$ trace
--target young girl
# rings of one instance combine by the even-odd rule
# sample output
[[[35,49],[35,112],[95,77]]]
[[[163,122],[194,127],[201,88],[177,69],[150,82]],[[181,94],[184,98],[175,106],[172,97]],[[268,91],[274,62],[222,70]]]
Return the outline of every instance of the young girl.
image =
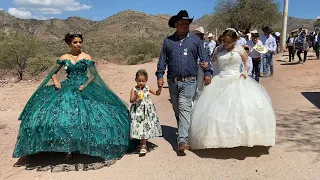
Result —
[[[158,87],[157,91],[150,89],[146,84],[148,78],[148,74],[144,69],[140,69],[142,70],[137,71],[135,81],[138,82],[136,86],[132,88],[130,95],[130,102],[132,105],[130,109],[131,119],[131,138],[136,139],[141,139],[140,143],[141,147],[140,152],[142,155],[147,153],[147,148],[146,144],[148,139],[157,137],[162,135],[161,125],[160,124],[159,119],[157,115],[155,107],[150,98],[150,93],[159,96],[161,93],[161,87]]]

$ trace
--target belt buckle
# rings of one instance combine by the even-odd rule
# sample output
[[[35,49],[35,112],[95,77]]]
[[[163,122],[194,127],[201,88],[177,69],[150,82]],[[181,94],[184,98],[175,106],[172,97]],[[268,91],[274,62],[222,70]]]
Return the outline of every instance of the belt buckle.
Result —
[[[182,82],[186,79],[182,77],[176,77],[174,79],[173,77],[173,81],[176,83],[177,82]]]
[[[185,78],[183,77],[177,77],[177,81],[182,82],[184,82]]]

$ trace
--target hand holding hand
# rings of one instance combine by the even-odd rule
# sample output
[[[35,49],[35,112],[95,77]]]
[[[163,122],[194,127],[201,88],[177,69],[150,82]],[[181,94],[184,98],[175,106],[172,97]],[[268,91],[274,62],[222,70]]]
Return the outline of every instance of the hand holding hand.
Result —
[[[206,86],[210,84],[211,82],[211,77],[209,76],[204,76],[204,85]]]
[[[208,62],[202,61],[200,64],[200,66],[204,69],[206,69],[208,66]]]
[[[81,86],[79,86],[78,90],[81,91],[82,91],[84,87],[83,86],[82,84]]]
[[[56,89],[61,89],[61,84],[59,82],[55,82],[54,84]]]
[[[158,87],[163,87],[164,85],[164,80],[165,79],[162,78],[158,79],[157,83]]]

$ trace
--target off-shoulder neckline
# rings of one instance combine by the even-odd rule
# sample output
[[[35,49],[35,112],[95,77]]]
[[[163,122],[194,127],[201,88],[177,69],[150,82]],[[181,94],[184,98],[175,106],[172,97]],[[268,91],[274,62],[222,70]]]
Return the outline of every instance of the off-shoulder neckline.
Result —
[[[64,61],[69,61],[72,65],[76,65],[78,62],[83,61],[90,61],[95,62],[93,61],[85,58],[81,58],[83,59],[78,59],[80,60],[76,61],[76,63],[72,63],[72,61],[68,59],[62,59],[64,60],[59,59],[57,60]]]

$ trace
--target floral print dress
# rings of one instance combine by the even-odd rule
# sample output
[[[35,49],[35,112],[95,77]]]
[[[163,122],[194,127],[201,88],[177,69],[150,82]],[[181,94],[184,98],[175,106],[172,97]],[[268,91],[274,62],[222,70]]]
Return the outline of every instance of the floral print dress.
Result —
[[[151,102],[149,88],[150,87],[146,86],[142,89],[144,95],[142,100],[138,100],[132,104],[130,109],[131,119],[131,130],[130,132],[131,138],[136,139],[146,139],[158,137],[162,135],[161,125],[160,124],[159,119],[157,115],[155,105]],[[134,93],[137,94],[140,90],[135,87],[134,89]]]

